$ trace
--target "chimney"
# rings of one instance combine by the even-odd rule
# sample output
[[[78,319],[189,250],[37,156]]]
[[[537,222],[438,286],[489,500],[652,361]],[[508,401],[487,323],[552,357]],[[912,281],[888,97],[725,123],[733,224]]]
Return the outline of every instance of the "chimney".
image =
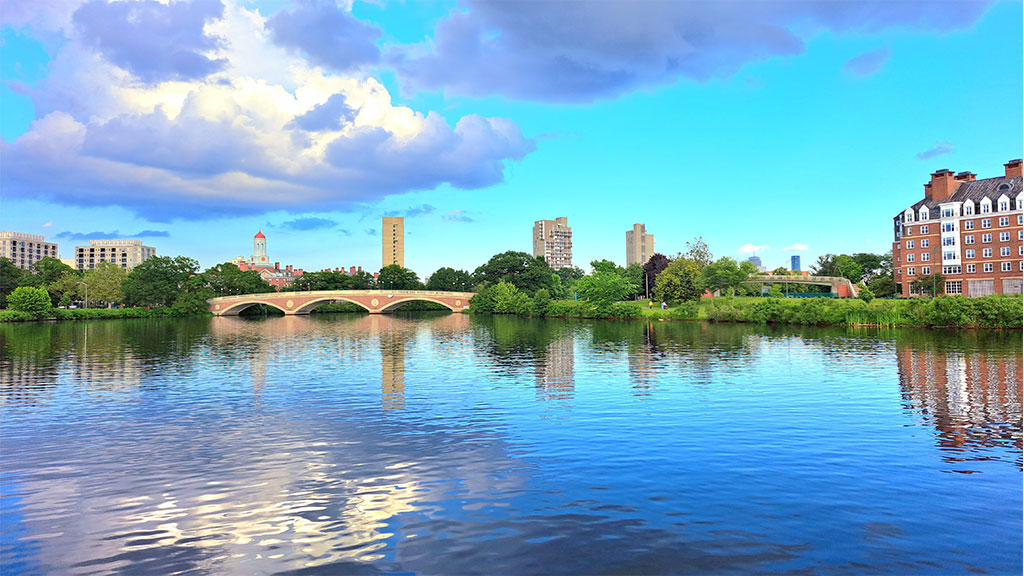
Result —
[[[356,268],[358,272],[362,272],[363,270],[361,266],[360,266]],[[376,272],[375,274],[375,278],[377,276]]]
[[[274,269],[275,267],[275,271],[279,271],[280,269],[280,264],[279,262],[275,262]]]
[[[288,265],[286,266],[286,270],[290,275],[291,271],[292,273],[293,267],[292,265]]]
[[[1015,159],[1011,160],[1004,165],[1006,178],[1017,177],[1022,177],[1022,159]]]
[[[931,181],[925,185],[925,198],[938,202],[944,202],[952,195],[960,184],[954,176],[953,172],[947,169],[943,169],[935,172],[931,176]]]
[[[354,275],[356,272],[356,267],[354,266],[350,266],[349,269],[349,273],[350,275]]]
[[[976,181],[976,174],[968,171],[964,171],[956,174],[955,179],[959,181],[967,182]]]

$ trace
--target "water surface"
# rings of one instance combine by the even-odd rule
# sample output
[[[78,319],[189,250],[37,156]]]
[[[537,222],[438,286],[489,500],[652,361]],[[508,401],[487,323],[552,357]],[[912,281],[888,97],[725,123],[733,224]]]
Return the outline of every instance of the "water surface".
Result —
[[[629,573],[1021,573],[1022,518],[1021,332],[801,329],[674,322],[584,322],[443,316],[324,315],[253,320],[234,318],[0,325],[0,574],[318,574],[395,572],[428,574]]]

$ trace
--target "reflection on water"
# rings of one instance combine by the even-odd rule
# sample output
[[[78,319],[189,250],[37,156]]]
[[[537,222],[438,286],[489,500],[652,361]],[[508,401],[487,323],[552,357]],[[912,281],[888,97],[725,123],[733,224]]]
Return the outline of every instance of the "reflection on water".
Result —
[[[416,316],[332,315],[251,320],[240,318],[0,325],[0,573],[269,574],[398,571],[418,573],[778,573],[783,572],[1020,573],[1021,372],[1021,334],[776,328],[688,323],[538,321],[429,314]]]

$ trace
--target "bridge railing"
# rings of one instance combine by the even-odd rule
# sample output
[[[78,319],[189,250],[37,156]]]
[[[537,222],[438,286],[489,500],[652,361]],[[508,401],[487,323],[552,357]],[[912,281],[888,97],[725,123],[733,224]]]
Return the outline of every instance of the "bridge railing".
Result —
[[[221,302],[237,300],[249,300],[262,297],[284,297],[323,296],[331,294],[348,295],[381,295],[451,297],[463,296],[470,297],[476,294],[471,292],[453,292],[445,291],[369,289],[365,290],[334,290],[300,291],[272,292],[225,296],[216,297],[210,300],[216,300]]]

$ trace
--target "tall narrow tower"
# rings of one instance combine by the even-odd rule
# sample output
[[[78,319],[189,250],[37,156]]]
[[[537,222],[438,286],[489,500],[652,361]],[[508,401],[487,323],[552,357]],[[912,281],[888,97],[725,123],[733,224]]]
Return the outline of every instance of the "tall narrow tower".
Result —
[[[638,223],[634,225],[632,230],[626,231],[626,263],[627,267],[633,264],[645,264],[654,253],[654,235],[646,233],[645,225]]]
[[[382,217],[382,267],[394,264],[404,267],[404,217]]]
[[[572,268],[572,229],[568,226],[566,217],[559,217],[554,220],[540,220],[535,222],[532,235],[533,245],[533,255],[542,257],[552,269]]]
[[[251,263],[255,265],[268,265],[267,248],[266,238],[260,229],[254,237],[253,242],[253,253],[251,259]]]

